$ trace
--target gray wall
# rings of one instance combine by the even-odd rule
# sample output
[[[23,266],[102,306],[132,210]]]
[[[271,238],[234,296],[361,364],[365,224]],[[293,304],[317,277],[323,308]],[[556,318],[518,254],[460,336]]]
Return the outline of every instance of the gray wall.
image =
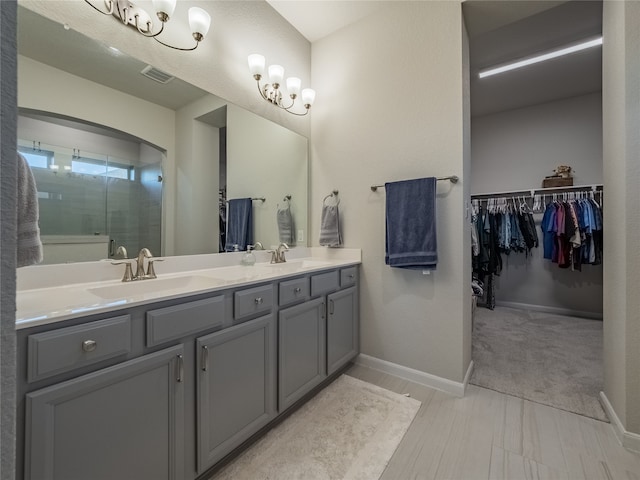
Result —
[[[311,188],[311,229],[313,246],[318,244],[322,199],[334,189],[339,190],[344,246],[362,248],[361,303],[361,352],[370,356],[461,383],[469,365],[470,300],[468,248],[469,226],[464,214],[464,132],[463,29],[460,2],[388,2],[373,14],[314,43],[312,53],[314,81],[318,100],[312,111]],[[371,191],[369,186],[397,180],[458,174],[462,180],[458,185],[438,181],[437,210],[438,270],[430,275],[388,267],[384,261],[385,239],[385,190]]]
[[[640,203],[640,162],[640,56],[640,2],[604,1],[603,30],[606,41],[603,45],[603,110],[604,130],[605,200],[606,204],[604,253],[606,261],[604,268],[605,290],[604,319],[604,363],[605,393],[626,430],[635,433],[634,448],[640,451],[640,387],[640,294],[640,222],[637,217]]]
[[[552,174],[555,167],[561,164],[570,165],[575,170],[574,185],[602,183],[602,94],[598,92],[586,95],[472,119],[471,194],[542,187],[542,178]],[[507,305],[546,309],[560,313],[570,313],[601,318],[603,307],[603,281],[602,266],[584,265],[581,273],[563,269],[543,258],[543,249],[539,246],[530,257],[517,253],[503,256],[504,266],[502,273],[497,279],[496,301]],[[539,237],[542,214],[536,214]]]
[[[11,0],[0,1],[0,83],[2,87],[0,101],[0,199],[0,284],[0,478],[7,480],[15,479],[15,375],[16,355],[15,326],[16,210],[15,206],[16,190],[16,119],[17,115],[16,82],[16,2]]]

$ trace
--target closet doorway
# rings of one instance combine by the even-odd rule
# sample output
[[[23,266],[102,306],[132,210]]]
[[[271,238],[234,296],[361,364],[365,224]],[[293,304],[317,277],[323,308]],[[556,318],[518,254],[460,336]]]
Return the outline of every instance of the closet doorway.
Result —
[[[550,1],[532,2],[471,0],[462,4],[469,39],[471,87],[471,193],[474,215],[482,223],[473,226],[486,250],[473,257],[478,307],[474,309],[472,356],[475,370],[470,383],[597,419],[608,421],[599,402],[599,392],[603,390],[602,314],[603,310],[602,239],[602,180],[602,49],[596,40],[593,47],[509,71],[479,78],[480,71],[602,38],[602,1]],[[530,238],[529,220],[536,238]]]

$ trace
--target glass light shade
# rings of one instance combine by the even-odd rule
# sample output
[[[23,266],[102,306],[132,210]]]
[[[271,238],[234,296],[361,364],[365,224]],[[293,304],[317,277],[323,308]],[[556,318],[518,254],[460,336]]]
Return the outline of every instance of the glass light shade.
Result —
[[[300,94],[301,84],[301,79],[296,77],[289,77],[286,82],[287,88],[289,95],[296,95],[296,96]]]
[[[302,90],[302,101],[304,105],[313,105],[315,99],[316,93],[313,89],[307,88]]]
[[[189,16],[189,22],[192,33],[200,33],[203,37],[207,34],[210,27],[211,21],[211,17],[206,11],[201,8],[197,7],[191,7],[188,12]]]
[[[161,12],[166,13],[168,17],[172,16],[176,6],[176,0],[152,0],[153,6],[156,12]]]
[[[264,72],[265,66],[265,57],[259,54],[252,54],[248,56],[248,63],[251,75],[255,75],[257,74],[262,76]]]
[[[272,84],[278,83],[276,84],[281,84],[284,77],[284,69],[282,66],[278,65],[270,65],[268,70],[269,74],[269,78]]]

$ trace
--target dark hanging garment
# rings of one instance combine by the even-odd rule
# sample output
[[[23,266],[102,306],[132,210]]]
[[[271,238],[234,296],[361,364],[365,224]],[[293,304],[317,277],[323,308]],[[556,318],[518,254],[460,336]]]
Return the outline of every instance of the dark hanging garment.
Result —
[[[498,222],[496,215],[489,215],[490,225],[490,242],[489,265],[489,272],[493,274],[499,275],[502,269],[502,260],[499,249]]]
[[[554,245],[556,241],[555,236],[555,207],[553,203],[549,203],[546,207],[541,224],[543,243],[543,258],[551,260],[554,250]]]
[[[539,244],[539,238],[538,236],[534,218],[533,213],[529,212],[527,214],[527,219],[528,227],[531,237],[533,240],[533,246],[534,248],[538,248]]]
[[[603,240],[603,221],[602,210],[598,204],[594,200],[588,199],[594,210],[594,214],[596,222],[596,226],[593,232],[593,237],[595,248],[595,259],[592,265],[598,265],[602,264]]]
[[[568,260],[568,242],[565,231],[566,227],[566,212],[563,203],[558,203],[556,221],[557,227],[557,262],[560,268],[567,268],[571,265]]]
[[[517,215],[518,219],[518,224],[520,228],[526,249],[527,254],[533,248],[538,246],[538,239],[535,227],[535,223],[533,217],[531,213],[522,212]]]
[[[486,273],[488,272],[489,256],[489,232],[485,228],[485,222],[487,218],[487,212],[482,210],[482,207],[478,215],[477,226],[477,231],[478,235],[480,252],[478,256],[478,270]]]
[[[563,248],[563,262],[559,262],[559,268],[570,268],[572,265],[572,254],[573,246],[571,242],[571,239],[577,231],[574,223],[570,204],[566,203],[563,203],[564,213],[564,225]]]

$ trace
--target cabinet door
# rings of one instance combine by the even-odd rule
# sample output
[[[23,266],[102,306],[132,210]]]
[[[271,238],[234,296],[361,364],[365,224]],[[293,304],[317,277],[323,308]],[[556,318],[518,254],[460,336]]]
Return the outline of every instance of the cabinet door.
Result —
[[[346,364],[358,354],[359,344],[359,328],[357,310],[357,291],[355,286],[332,294],[327,297],[328,303],[327,332],[327,369],[329,375],[333,373]]]
[[[198,367],[198,469],[199,474],[210,467],[274,418],[276,413],[276,364],[275,321],[272,314],[197,339]]]
[[[281,412],[290,406],[316,386],[326,377],[326,336],[325,317],[326,305],[323,297],[279,311],[279,408]]]
[[[184,474],[184,428],[183,347],[176,346],[30,393],[26,395],[26,478],[34,480],[95,480],[134,479],[140,480],[182,479]]]

